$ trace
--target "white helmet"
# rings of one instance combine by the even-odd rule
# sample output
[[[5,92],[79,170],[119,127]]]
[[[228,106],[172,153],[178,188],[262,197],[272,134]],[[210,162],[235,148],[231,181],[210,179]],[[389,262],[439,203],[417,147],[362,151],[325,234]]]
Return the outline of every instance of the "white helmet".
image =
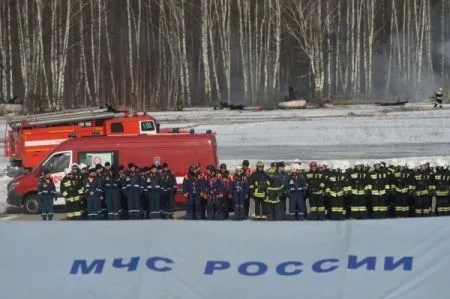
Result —
[[[243,169],[241,165],[237,165],[235,168],[235,171],[238,172],[242,172]]]
[[[72,163],[71,168],[76,167],[80,168],[78,167],[80,166],[76,163]]]
[[[290,165],[285,165],[284,170],[286,172],[291,172],[292,170],[292,166]]]
[[[410,169],[414,169],[418,167],[418,162],[416,161],[411,160],[408,164],[407,162],[407,164]]]
[[[83,163],[81,163],[78,165],[80,169],[88,168],[87,167],[87,165]]]
[[[358,166],[363,165],[363,162],[358,160],[356,162],[355,160],[354,166]]]
[[[292,162],[295,164],[301,165],[302,164],[300,160],[298,159],[296,159]]]
[[[69,175],[67,174],[71,173],[71,169],[69,168],[65,168],[64,171],[65,175]]]
[[[292,166],[292,171],[297,171],[301,169],[301,168],[300,164],[296,163],[295,162]]]

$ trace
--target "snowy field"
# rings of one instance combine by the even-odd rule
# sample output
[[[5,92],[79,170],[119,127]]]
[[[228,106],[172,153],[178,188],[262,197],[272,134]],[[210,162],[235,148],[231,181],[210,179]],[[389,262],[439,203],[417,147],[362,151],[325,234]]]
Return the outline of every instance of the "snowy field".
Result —
[[[378,161],[389,161],[394,158],[408,158],[408,162],[429,161],[433,163],[439,159],[450,159],[450,106],[436,111],[428,105],[416,104],[404,107],[379,107],[367,105],[359,105],[318,109],[258,111],[243,111],[215,110],[211,108],[191,109],[179,112],[156,112],[152,113],[164,127],[194,128],[198,132],[205,132],[208,128],[217,133],[219,159],[231,167],[247,159],[254,165],[259,159],[268,162],[275,160],[288,162],[298,158],[307,164],[312,159],[332,165],[338,160],[347,160],[351,162],[362,159],[367,163]],[[5,176],[0,176],[0,213],[5,212],[6,186],[9,179]],[[0,159],[0,169],[4,169],[8,163],[3,155]],[[0,119],[0,130],[5,131],[5,121]]]

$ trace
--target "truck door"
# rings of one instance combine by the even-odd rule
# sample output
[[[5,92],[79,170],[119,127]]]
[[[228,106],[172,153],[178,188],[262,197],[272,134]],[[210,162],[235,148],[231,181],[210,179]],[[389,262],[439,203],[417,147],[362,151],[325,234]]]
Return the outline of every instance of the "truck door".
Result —
[[[50,156],[47,161],[43,163],[43,168],[48,169],[55,184],[56,190],[58,194],[60,191],[60,183],[62,179],[65,175],[64,171],[66,168],[70,168],[72,161],[72,151],[68,151],[64,152],[57,152]]]

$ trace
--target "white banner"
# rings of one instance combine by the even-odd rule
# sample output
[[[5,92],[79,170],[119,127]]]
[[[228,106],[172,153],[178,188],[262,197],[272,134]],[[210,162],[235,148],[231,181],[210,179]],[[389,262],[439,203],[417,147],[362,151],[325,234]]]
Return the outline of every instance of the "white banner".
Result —
[[[244,222],[139,221],[95,222],[0,222],[0,298],[19,298],[84,298],[142,298],[224,299],[235,298],[353,298],[357,299],[382,298],[449,298],[450,288],[448,272],[450,265],[450,218],[430,218],[366,221],[318,222],[278,222],[266,223]]]

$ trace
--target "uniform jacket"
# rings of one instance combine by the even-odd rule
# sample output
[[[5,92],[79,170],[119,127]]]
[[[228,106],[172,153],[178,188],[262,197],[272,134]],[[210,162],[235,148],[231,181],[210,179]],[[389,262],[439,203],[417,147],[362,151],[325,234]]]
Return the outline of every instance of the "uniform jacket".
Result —
[[[255,171],[249,178],[250,187],[251,191],[251,195],[255,198],[261,199],[265,199],[266,197],[267,189],[270,185],[271,184],[270,179],[266,172],[262,171]]]
[[[112,170],[108,171],[107,171],[104,173],[102,182],[103,184],[103,188],[106,190],[118,190],[121,188],[121,184],[120,177],[118,173]]]
[[[124,180],[122,187],[122,190],[127,193],[130,192],[143,191],[141,187],[142,183],[141,178],[137,172],[131,173],[133,172],[128,172],[125,176],[123,180]]]
[[[84,181],[83,188],[86,199],[88,197],[96,197],[100,198],[100,197],[102,190],[101,180],[96,177],[90,178],[92,177],[89,177]]]
[[[156,191],[160,192],[161,188],[161,177],[159,173],[155,173],[155,174],[150,173],[150,174],[143,175],[141,188],[143,188],[144,193]]]
[[[290,195],[294,194],[295,193],[299,193],[305,196],[307,195],[308,187],[305,177],[302,173],[292,173],[288,178],[288,191]]]
[[[275,177],[276,178],[270,178],[269,180],[269,184],[267,188],[265,200],[264,201],[271,204],[278,204],[280,201],[280,199],[284,189],[284,185]]]
[[[177,185],[176,177],[173,172],[169,170],[170,171],[164,171],[161,175],[161,191],[164,192],[172,192],[175,194],[177,190],[178,186]]]
[[[80,188],[79,184],[74,176],[72,176],[66,175],[61,181],[60,186],[60,190],[62,195],[67,199],[74,199],[79,197],[80,195]]]
[[[203,182],[202,178],[199,175],[195,174],[189,174],[184,177],[183,182],[183,192],[185,195],[185,197],[191,197],[200,198],[202,192],[204,195],[203,188],[204,190]]]
[[[225,188],[224,184],[220,175],[216,174],[211,174],[213,175],[206,175],[204,178],[204,188],[202,191],[204,192],[207,199],[212,200],[219,198],[223,198],[225,190]]]
[[[56,192],[56,188],[52,178],[42,178],[39,183],[38,186],[37,190],[38,194],[41,198],[42,199],[51,199],[55,198]]]
[[[247,177],[244,174],[240,175],[235,174],[233,177],[231,185],[231,191],[234,195],[239,194],[243,194],[247,195],[250,189]]]

